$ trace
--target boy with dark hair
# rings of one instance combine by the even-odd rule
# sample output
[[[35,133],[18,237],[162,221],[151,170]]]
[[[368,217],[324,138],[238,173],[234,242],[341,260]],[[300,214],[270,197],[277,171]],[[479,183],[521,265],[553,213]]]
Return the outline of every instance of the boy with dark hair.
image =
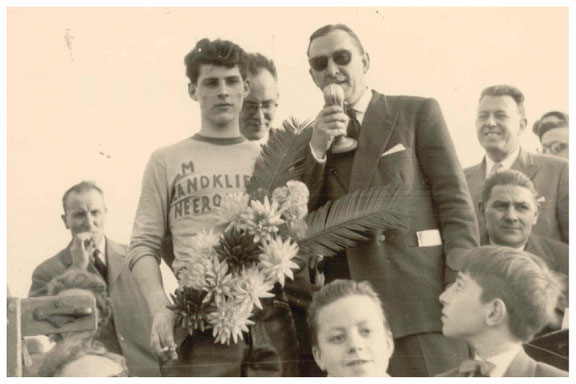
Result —
[[[177,350],[174,335],[176,314],[165,307],[170,303],[164,292],[159,267],[163,239],[171,232],[175,260],[166,260],[176,276],[189,259],[195,233],[215,227],[218,221],[213,211],[219,207],[223,196],[228,193],[243,192],[252,172],[260,148],[258,143],[247,141],[239,132],[239,114],[249,87],[246,77],[246,54],[239,46],[229,41],[201,39],[185,58],[186,74],[190,80],[188,87],[190,97],[199,103],[201,114],[201,125],[198,133],[187,139],[154,152],[145,170],[129,251],[128,262],[139,283],[154,317],[151,338],[153,349],[162,360],[170,360],[163,364],[163,375],[175,376],[270,376],[293,375],[293,355],[297,346],[292,343],[294,336],[293,324],[288,306],[275,299],[269,301],[262,311],[254,316],[255,324],[243,341],[229,345],[215,344],[210,329],[186,337]]]
[[[439,376],[539,377],[568,376],[566,372],[544,363],[537,362],[528,356],[523,349],[522,344],[528,342],[553,318],[556,305],[562,289],[561,279],[551,271],[541,259],[527,252],[511,248],[492,246],[483,246],[470,251],[465,258],[455,283],[446,289],[440,297],[440,301],[444,307],[442,313],[443,333],[448,337],[465,339],[475,351],[476,360],[470,360]]]

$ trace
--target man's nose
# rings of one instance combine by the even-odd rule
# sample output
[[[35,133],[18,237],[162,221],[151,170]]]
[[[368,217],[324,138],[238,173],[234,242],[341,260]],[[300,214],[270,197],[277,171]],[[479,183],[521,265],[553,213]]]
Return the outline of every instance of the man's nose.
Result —
[[[331,77],[336,77],[340,71],[339,68],[339,66],[334,62],[333,58],[329,58],[328,60],[327,67],[327,75]]]
[[[486,121],[486,125],[490,127],[492,127],[496,126],[496,122],[493,116],[488,116],[487,120]]]
[[[513,207],[509,207],[506,211],[505,215],[505,219],[509,221],[514,222],[518,220],[518,216],[515,208]]]
[[[451,288],[451,286],[450,284],[439,297],[439,300],[442,305],[446,305],[448,302],[448,298],[449,292]]]

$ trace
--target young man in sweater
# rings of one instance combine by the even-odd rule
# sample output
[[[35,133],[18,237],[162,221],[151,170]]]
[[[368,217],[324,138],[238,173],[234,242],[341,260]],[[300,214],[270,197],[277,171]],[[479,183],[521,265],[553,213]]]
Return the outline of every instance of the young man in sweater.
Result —
[[[144,292],[153,317],[151,344],[162,362],[162,373],[167,376],[269,376],[294,375],[293,357],[297,347],[291,345],[294,336],[293,323],[287,306],[276,307],[277,302],[271,300],[243,340],[231,345],[215,344],[210,330],[189,335],[177,343],[174,337],[176,314],[165,307],[170,303],[164,292],[159,268],[160,258],[167,256],[162,243],[170,232],[174,258],[167,260],[176,277],[190,255],[194,235],[204,229],[212,229],[217,223],[215,212],[225,194],[244,191],[252,173],[260,148],[258,143],[248,141],[240,134],[239,117],[244,98],[250,89],[246,77],[246,54],[239,46],[229,41],[202,39],[185,58],[186,74],[190,81],[188,88],[189,96],[200,105],[201,121],[199,132],[192,137],[153,152],[145,171],[127,262]]]

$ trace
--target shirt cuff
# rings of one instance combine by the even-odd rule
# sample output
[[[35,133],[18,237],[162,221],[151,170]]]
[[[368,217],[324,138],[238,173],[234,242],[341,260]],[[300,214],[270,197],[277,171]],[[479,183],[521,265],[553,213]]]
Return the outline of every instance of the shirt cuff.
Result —
[[[326,163],[326,156],[325,154],[323,158],[319,158],[316,154],[313,148],[311,143],[309,144],[311,153],[313,157],[317,162],[322,164]]]

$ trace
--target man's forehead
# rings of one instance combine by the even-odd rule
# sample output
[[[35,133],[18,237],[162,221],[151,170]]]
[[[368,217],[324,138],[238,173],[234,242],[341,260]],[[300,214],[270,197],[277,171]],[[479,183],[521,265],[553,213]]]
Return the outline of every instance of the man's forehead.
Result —
[[[199,69],[199,78],[222,78],[238,76],[239,78],[241,75],[238,66],[235,66],[230,68],[222,66],[211,64],[202,64]]]
[[[72,191],[67,197],[65,204],[67,209],[76,209],[80,208],[84,205],[104,205],[104,199],[101,193],[95,189],[85,190],[86,191],[76,192]]]
[[[505,110],[511,107],[518,107],[516,103],[512,97],[507,95],[497,95],[499,96],[486,95],[480,100],[479,105],[479,109],[488,109],[501,110]]]
[[[344,49],[353,50],[356,52],[360,53],[357,44],[351,36],[347,32],[340,30],[334,30],[325,35],[316,38],[310,43],[310,47],[308,53],[309,57],[313,57],[321,55],[326,55],[338,50]]]
[[[496,185],[493,189],[489,200],[508,201],[517,203],[520,202],[531,202],[535,203],[535,199],[532,193],[529,189],[522,186],[511,184],[504,185]]]

